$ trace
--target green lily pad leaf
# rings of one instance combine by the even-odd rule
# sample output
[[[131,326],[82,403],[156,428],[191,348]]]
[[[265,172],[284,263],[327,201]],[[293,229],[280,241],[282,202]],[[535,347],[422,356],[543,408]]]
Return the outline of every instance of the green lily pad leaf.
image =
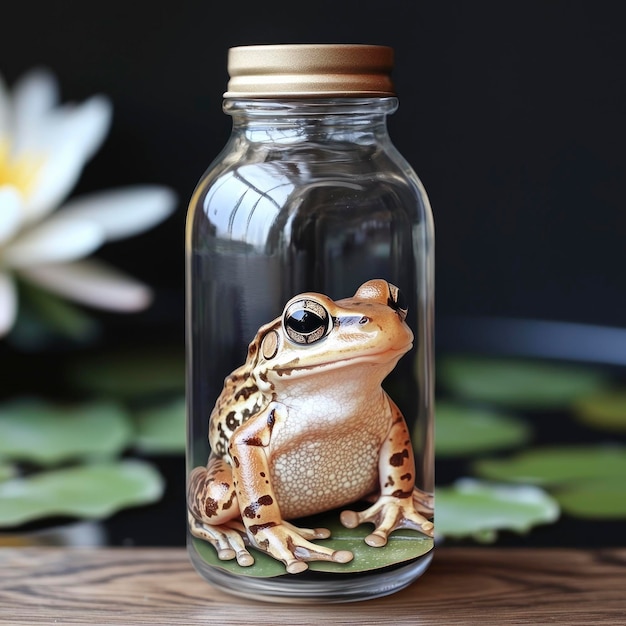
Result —
[[[136,447],[144,453],[161,454],[175,454],[184,452],[186,437],[186,407],[185,398],[181,397],[162,405],[140,410],[135,416],[135,420],[137,433],[135,443]]]
[[[348,550],[354,553],[353,561],[343,564],[318,561],[309,563],[309,571],[342,574],[351,574],[385,567],[408,561],[424,555],[433,548],[433,539],[415,531],[401,530],[393,532],[386,546],[379,548],[369,547],[363,539],[372,532],[373,526],[364,525],[355,529],[345,529],[338,520],[340,511],[332,511],[325,514],[299,521],[295,524],[304,527],[319,527],[328,528],[331,532],[331,538],[323,540],[316,540],[314,543],[338,550]],[[215,548],[207,542],[193,538],[193,544],[199,555],[209,564],[235,574],[261,578],[287,575],[283,563],[253,548],[249,549],[255,560],[254,565],[247,567],[238,566],[236,560],[222,561],[218,559]],[[307,576],[306,572],[295,576]]]
[[[592,520],[626,519],[626,486],[623,476],[616,476],[605,480],[583,480],[554,490],[554,495],[560,504],[563,512],[575,517]]]
[[[69,460],[100,456],[111,456],[119,453],[128,445],[132,436],[132,429],[128,415],[122,407],[110,402],[95,402],[73,405],[53,404],[37,399],[23,399],[0,404],[0,456],[7,459],[27,461],[43,465],[50,465]]]
[[[435,446],[437,457],[445,457],[471,455],[488,451],[508,448],[525,444],[530,440],[532,433],[530,425],[520,418],[507,414],[487,409],[468,407],[461,404],[448,401],[437,401],[435,412],[436,417],[435,422],[436,429]]]
[[[386,546],[379,548],[373,548],[365,543],[364,538],[371,533],[374,527],[370,524],[365,524],[355,529],[346,529],[336,518],[326,521],[329,516],[319,516],[309,522],[311,526],[329,528],[332,537],[318,542],[335,550],[350,550],[354,555],[354,560],[347,564],[330,563],[322,561],[311,563],[309,568],[313,571],[342,573],[350,569],[352,573],[367,571],[408,561],[424,555],[432,549],[434,543],[433,539],[419,532],[405,529],[394,531],[390,537]]]
[[[152,503],[161,498],[165,484],[160,474],[151,464],[135,460],[84,465],[34,474],[25,478],[16,478],[0,483],[0,526],[9,527],[48,517],[67,516],[90,519],[104,519],[124,508]]]
[[[621,389],[619,390],[609,390],[580,398],[574,405],[574,414],[578,420],[591,427],[613,431],[626,432],[626,390]]]
[[[479,476],[493,480],[529,483],[550,487],[555,486],[572,485],[585,480],[609,480],[626,476],[626,447],[617,445],[571,446],[543,447],[523,452],[506,459],[490,459],[480,460],[473,464],[473,469]]]
[[[560,516],[559,506],[556,500],[542,489],[531,485],[518,485],[492,484],[467,478],[457,480],[452,486],[436,488],[435,497],[436,505],[435,528],[438,535],[455,539],[471,537],[481,542],[488,542],[497,539],[497,531],[508,530],[520,533],[527,533],[535,525],[555,522]]]
[[[606,387],[609,383],[608,376],[601,370],[570,365],[549,363],[538,361],[502,359],[479,357],[451,356],[439,358],[438,367],[438,380],[448,392],[465,399],[492,403],[513,408],[530,409],[542,409],[569,407],[576,399]]]
[[[122,352],[108,355],[100,354],[92,358],[83,357],[68,369],[68,376],[71,382],[80,388],[101,395],[127,398],[185,392],[185,359],[183,349],[171,348],[171,349]]]
[[[0,482],[13,478],[16,474],[16,469],[13,465],[6,463],[0,462]]]

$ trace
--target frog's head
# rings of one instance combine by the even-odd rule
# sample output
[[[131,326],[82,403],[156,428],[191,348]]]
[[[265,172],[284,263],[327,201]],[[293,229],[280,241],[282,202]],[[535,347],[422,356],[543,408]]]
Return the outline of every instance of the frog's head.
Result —
[[[286,304],[282,316],[261,329],[259,334],[260,348],[255,369],[262,379],[276,382],[303,376],[311,376],[342,368],[366,364],[372,365],[385,376],[391,371],[401,356],[411,349],[414,335],[406,322],[407,309],[403,296],[398,288],[384,280],[377,279],[363,283],[352,297],[334,301],[322,294],[310,292],[300,294],[294,297]]]

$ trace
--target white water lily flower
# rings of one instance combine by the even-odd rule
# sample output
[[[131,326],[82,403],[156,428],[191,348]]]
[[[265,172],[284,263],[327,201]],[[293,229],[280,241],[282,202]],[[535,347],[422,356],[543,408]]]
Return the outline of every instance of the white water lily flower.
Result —
[[[59,105],[57,79],[47,70],[33,70],[22,77],[9,92],[0,76],[0,337],[13,327],[18,311],[16,277],[77,302],[106,310],[129,312],[141,310],[150,303],[152,295],[149,287],[98,260],[86,258],[106,242],[139,234],[167,218],[176,206],[176,195],[168,188],[156,185],[138,186],[96,193],[67,200],[84,167],[101,145],[110,127],[112,108],[106,96],[93,96],[81,104]]]

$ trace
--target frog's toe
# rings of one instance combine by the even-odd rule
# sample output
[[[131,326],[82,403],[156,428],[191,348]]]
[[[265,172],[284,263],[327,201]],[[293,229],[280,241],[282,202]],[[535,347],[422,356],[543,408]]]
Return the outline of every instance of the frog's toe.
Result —
[[[235,559],[240,566],[247,567],[254,564],[254,559],[247,549],[231,544],[224,546],[217,542],[216,549],[217,555],[220,560],[227,561]]]
[[[219,559],[225,561],[236,559],[239,566],[247,567],[254,564],[254,559],[245,547],[231,537],[224,537],[215,541],[216,552]]]
[[[346,510],[340,513],[340,521],[344,527],[351,529],[357,527],[361,522],[361,518],[360,514],[354,511]]]
[[[324,561],[340,563],[342,564],[350,562],[354,557],[352,552],[345,550],[333,550],[312,544],[306,545],[306,544],[295,547],[294,556],[301,561]]]
[[[311,529],[313,534],[312,538],[315,539],[325,539],[330,537],[331,533],[329,529],[323,528],[313,528],[315,529]]]
[[[289,528],[300,536],[304,539],[309,541],[315,539],[325,539],[330,537],[331,533],[329,529],[323,528],[316,528],[310,529],[297,527],[287,522],[283,522],[284,525]]]
[[[413,491],[413,503],[417,511],[426,516],[432,516],[434,512],[434,498],[433,494],[421,490],[415,487]]]
[[[369,546],[378,548],[386,545],[388,541],[389,530],[379,524],[372,533],[365,537],[364,541]],[[367,516],[351,511],[343,511],[340,516],[340,520],[344,527],[352,529],[357,527],[364,522],[375,522]]]
[[[240,566],[248,567],[254,564],[254,559],[245,546],[243,538],[238,530],[229,525],[228,529],[224,528],[216,540],[216,548],[218,553],[218,557],[222,560],[231,560],[235,558]]]
[[[339,563],[347,563],[353,560],[354,556],[352,552],[345,550],[338,550],[333,555],[333,561]]]
[[[386,545],[388,540],[387,536],[384,532],[380,531],[375,531],[369,535],[365,539],[365,541],[369,546],[378,548]]]
[[[248,567],[254,564],[254,559],[248,551],[244,549],[244,550],[237,552],[236,557],[237,563],[241,566]]]
[[[302,572],[308,569],[308,564],[304,561],[298,560],[297,558],[286,563],[286,569],[288,573],[293,574],[297,574]]]
[[[229,548],[221,549],[217,548],[217,555],[220,560],[224,560],[225,561],[234,559],[236,555],[235,551]]]
[[[309,568],[308,561],[329,561],[344,564],[353,560],[354,556],[352,552],[346,550],[332,551],[329,553],[323,553],[316,551],[313,554],[311,551],[297,548],[294,552],[295,559],[284,560],[287,572],[291,574],[301,573]]]

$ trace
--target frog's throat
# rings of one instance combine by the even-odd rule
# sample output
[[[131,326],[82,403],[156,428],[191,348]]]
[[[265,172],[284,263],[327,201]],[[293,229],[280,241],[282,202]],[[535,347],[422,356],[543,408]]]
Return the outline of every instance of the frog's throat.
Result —
[[[356,366],[363,364],[383,365],[394,367],[396,362],[414,346],[412,342],[399,349],[390,349],[365,355],[361,354],[341,359],[336,359],[305,365],[300,365],[298,359],[293,359],[283,365],[275,365],[272,369],[279,376],[290,375],[288,376],[308,375],[322,371],[324,372]]]

